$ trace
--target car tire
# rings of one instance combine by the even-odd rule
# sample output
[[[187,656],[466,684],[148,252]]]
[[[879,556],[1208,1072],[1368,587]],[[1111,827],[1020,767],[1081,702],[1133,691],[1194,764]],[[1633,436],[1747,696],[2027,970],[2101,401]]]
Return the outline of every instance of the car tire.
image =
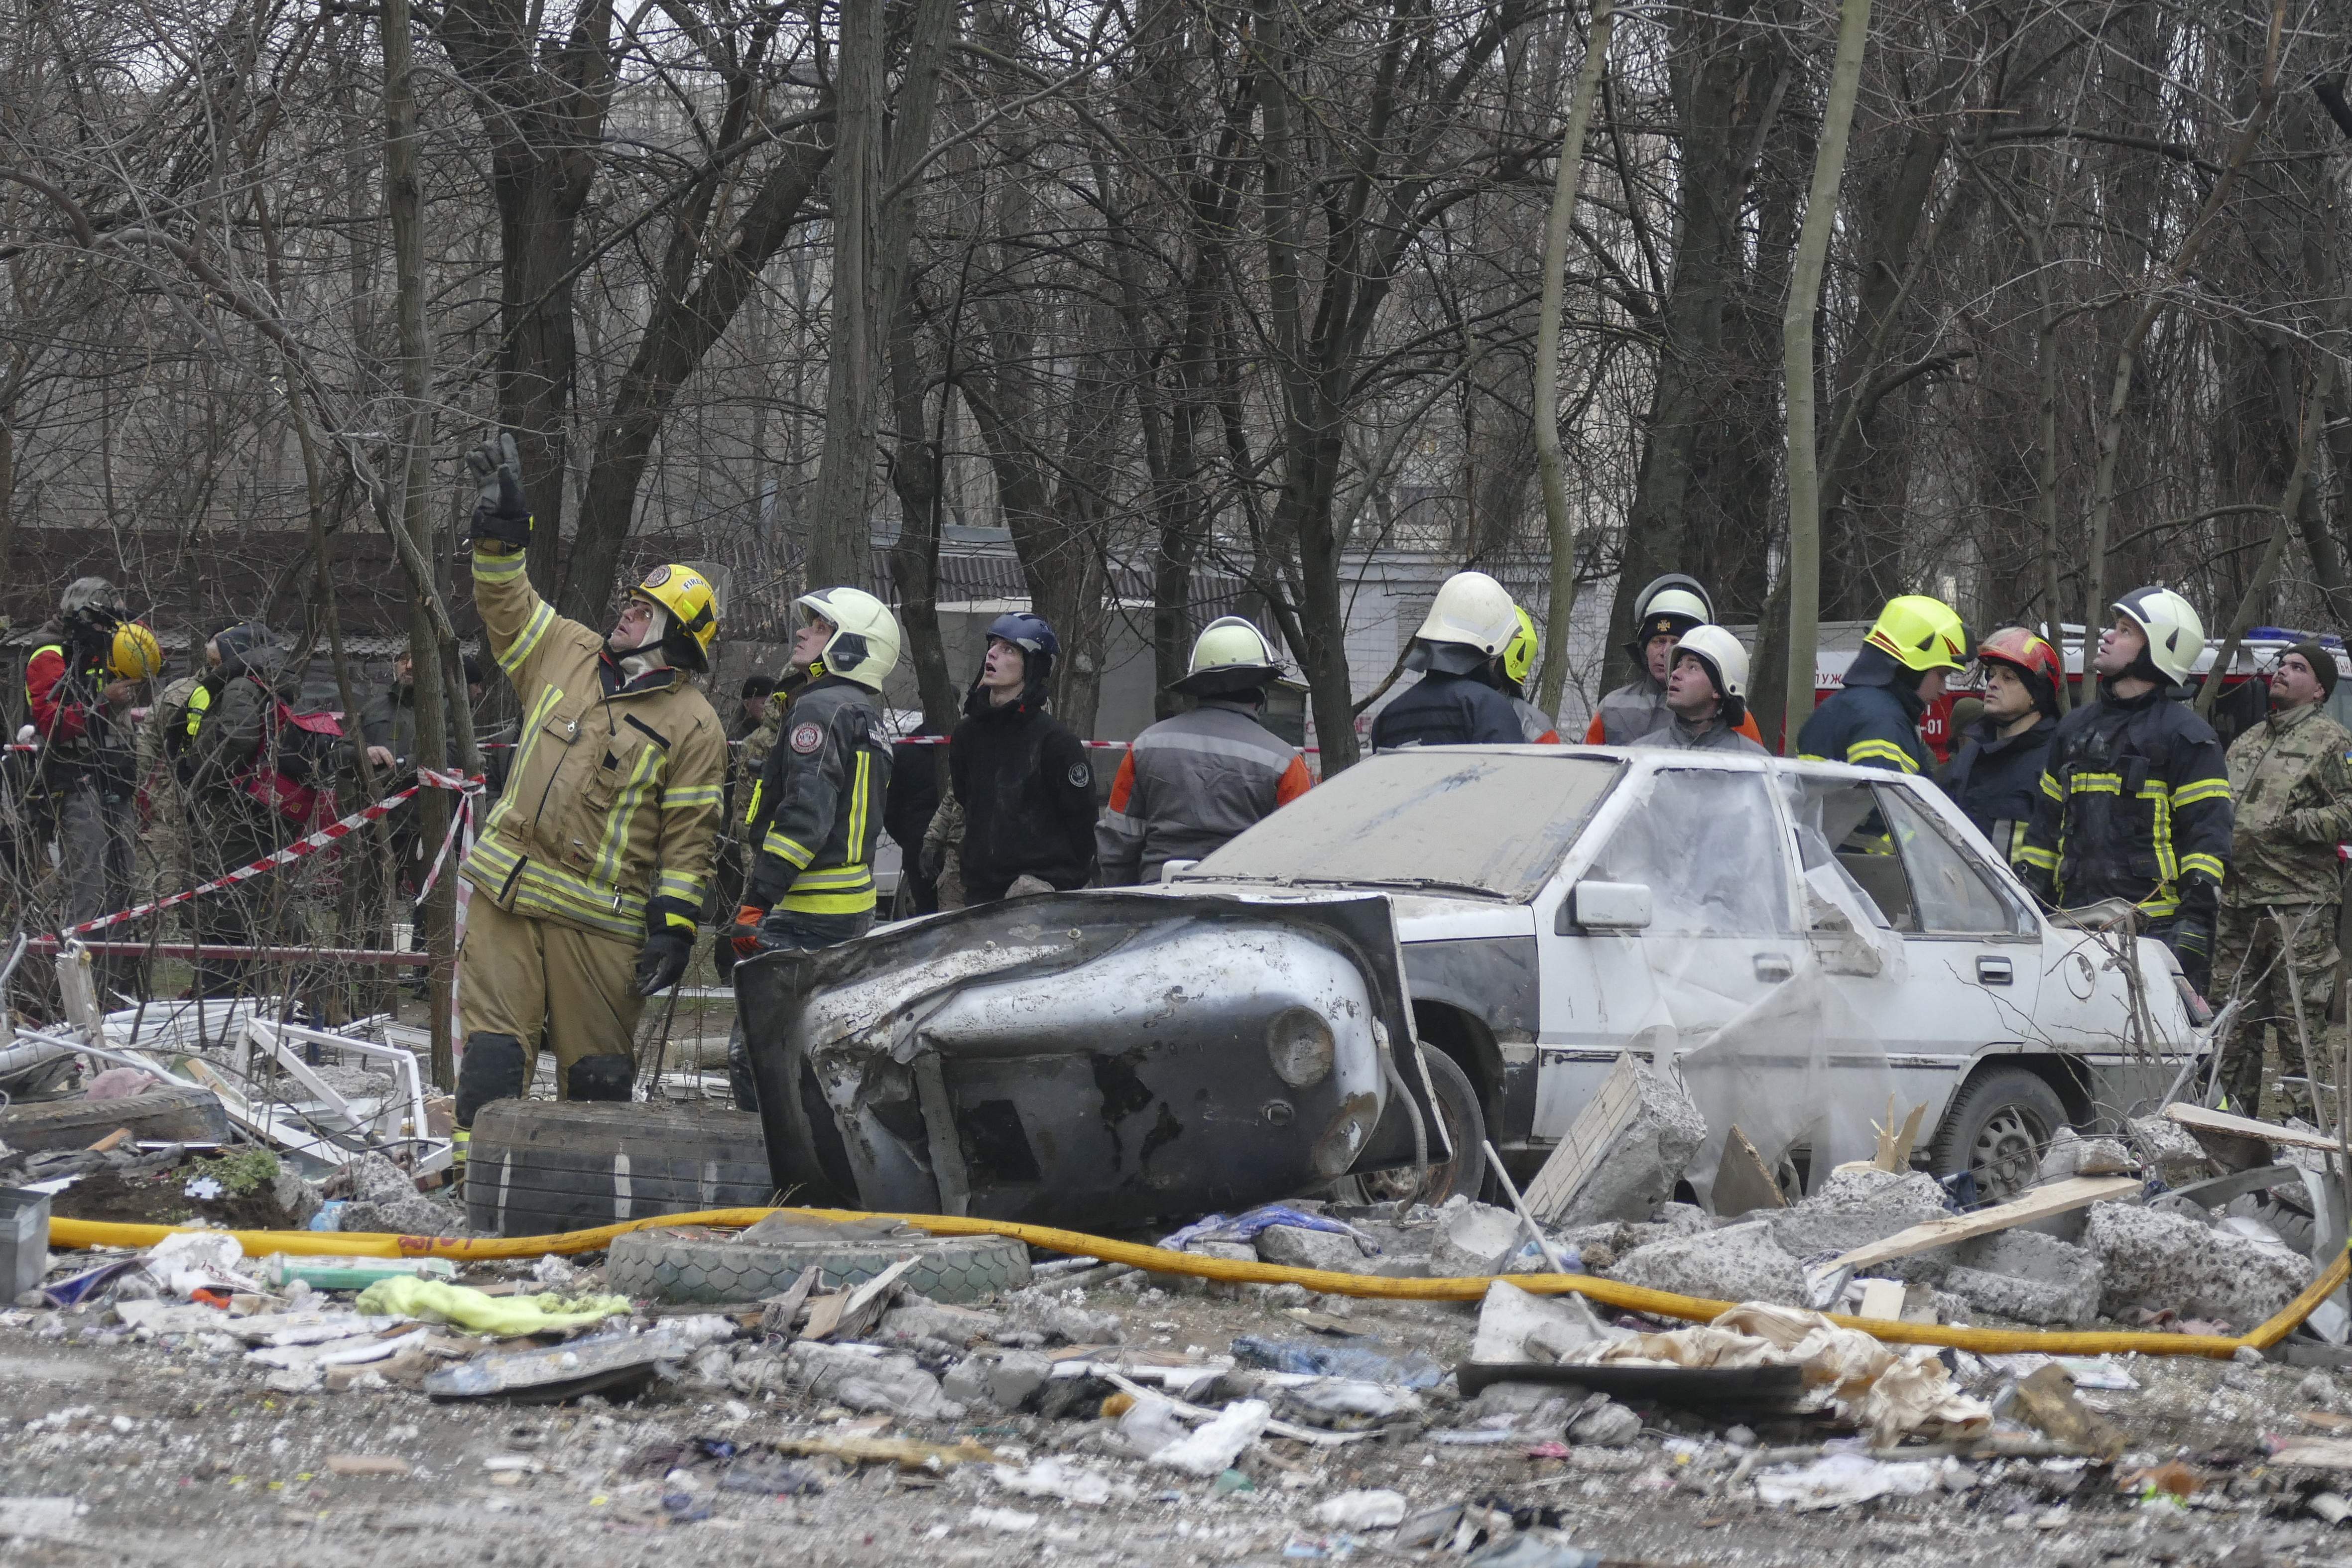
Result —
[[[2070,1120],[2064,1103],[2044,1078],[2021,1068],[2000,1068],[1978,1073],[1964,1085],[1947,1110],[1930,1152],[1930,1168],[1938,1179],[1973,1170],[1980,1201],[1990,1205],[2015,1197],[2032,1182],[2052,1135]]]
[[[1032,1281],[1028,1249],[1023,1242],[998,1236],[940,1237],[897,1241],[788,1242],[756,1244],[690,1229],[649,1228],[619,1236],[607,1251],[606,1276],[610,1289],[635,1299],[652,1298],[677,1303],[714,1304],[756,1302],[788,1290],[808,1266],[820,1268],[820,1284],[830,1290],[870,1279],[908,1256],[917,1262],[901,1279],[909,1291],[943,1303],[971,1302],[1023,1288]]]
[[[1458,1195],[1481,1199],[1489,1176],[1485,1150],[1487,1135],[1481,1100],[1470,1077],[1449,1055],[1425,1046],[1421,1050],[1455,1155],[1450,1160],[1442,1160],[1445,1143],[1434,1127],[1428,1130],[1430,1164],[1426,1181],[1416,1188],[1415,1173],[1412,1166],[1339,1178],[1331,1188],[1333,1198],[1343,1203],[1369,1204],[1405,1199],[1437,1206]],[[1413,1072],[1412,1062],[1400,1062],[1400,1071]]]
[[[750,1113],[640,1103],[504,1100],[484,1107],[476,1118],[468,1147],[465,1194],[469,1225],[478,1231],[509,1237],[549,1235],[669,1214],[771,1205],[775,1192],[759,1117]]]
[[[74,1098],[12,1104],[0,1111],[0,1143],[20,1153],[83,1148],[121,1128],[128,1128],[135,1140],[190,1143],[224,1143],[231,1137],[230,1123],[218,1097],[209,1090],[164,1083],[133,1095],[105,1099]]]

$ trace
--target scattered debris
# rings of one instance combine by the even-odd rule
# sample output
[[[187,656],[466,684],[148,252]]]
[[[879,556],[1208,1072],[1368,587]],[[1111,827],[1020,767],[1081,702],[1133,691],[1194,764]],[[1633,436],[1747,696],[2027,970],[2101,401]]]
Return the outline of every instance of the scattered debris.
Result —
[[[2015,1386],[2015,1407],[2024,1420],[2063,1448],[2109,1462],[2120,1455],[2125,1448],[2125,1438],[2110,1423],[2084,1406],[2075,1394],[2071,1378],[2065,1368],[2053,1364],[2043,1366],[2020,1381]]]
[[[1706,1137],[1706,1119],[1679,1084],[1622,1053],[1601,1087],[1592,1094],[1526,1191],[1527,1206],[1540,1224],[1568,1228],[1605,1220],[1646,1221],[1657,1205],[1667,1200]]]

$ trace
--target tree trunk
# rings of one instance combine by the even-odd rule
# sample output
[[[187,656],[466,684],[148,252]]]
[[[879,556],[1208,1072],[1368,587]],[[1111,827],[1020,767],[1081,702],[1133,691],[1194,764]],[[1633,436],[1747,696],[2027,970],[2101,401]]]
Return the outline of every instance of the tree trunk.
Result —
[[[1788,440],[1789,548],[1789,638],[1783,724],[1788,745],[1793,741],[1811,710],[1819,627],[1821,512],[1815,413],[1814,324],[1868,31],[1872,0],[1843,0],[1841,25],[1804,222],[1794,260],[1783,326]]]
[[[541,38],[535,25],[541,13],[504,0],[451,0],[441,13],[439,33],[453,65],[476,99],[489,145],[488,182],[499,223],[499,340],[493,368],[499,424],[518,440],[525,490],[538,519],[530,551],[530,574],[541,594],[555,598],[568,471],[568,432],[572,388],[579,370],[572,274],[579,221],[593,189],[613,81],[608,41],[614,19],[612,0],[585,0],[562,44]]]
[[[430,510],[431,342],[424,322],[424,247],[409,0],[383,0],[382,14],[385,121],[385,193],[395,265],[395,322],[404,413],[402,438],[404,463],[399,486],[401,526],[414,547],[429,562],[435,555]],[[436,1085],[454,1091],[457,1074],[449,995],[454,978],[453,875],[445,874],[436,883],[426,910],[426,944],[432,956],[431,1069]],[[420,595],[412,606],[410,636],[420,766],[436,768],[446,767],[441,647],[425,598]],[[425,843],[438,844],[449,823],[452,800],[447,791],[427,789],[419,795],[420,832]]]
[[[2267,593],[2280,564],[2286,538],[2302,512],[2305,494],[2318,446],[2319,429],[2326,418],[2326,397],[2335,376],[2336,357],[2323,350],[2304,407],[2294,466],[2285,485],[2279,509],[2261,560],[2237,604],[2223,643],[2199,694],[2195,708],[2200,717],[2209,716],[2247,631],[2260,614]]]
[[[1534,702],[1548,715],[1559,712],[1567,674],[1567,648],[1577,588],[1575,566],[1576,528],[1568,503],[1559,442],[1558,373],[1567,244],[1571,232],[1582,167],[1582,149],[1594,97],[1605,68],[1612,25],[1612,0],[1593,0],[1584,54],[1562,140],[1545,241],[1534,375],[1534,437],[1544,502],[1550,559],[1546,629]]]
[[[2085,703],[2096,698],[2100,680],[2093,659],[2099,631],[2107,622],[2105,564],[2110,527],[2116,497],[2116,474],[2127,408],[2137,371],[2138,351],[2174,287],[2178,287],[2217,226],[2215,221],[2269,118],[2275,101],[2285,0],[2276,0],[2269,27],[2256,103],[2221,175],[2213,183],[2198,214],[2182,239],[2171,262],[2148,282],[2145,300],[2120,340],[2106,406],[2097,432],[2098,451],[2085,569],[2086,581],[2082,695]]]
[[[877,359],[875,339],[875,220],[882,138],[885,0],[841,0],[835,94],[837,139],[831,173],[833,244],[826,416],[817,481],[807,521],[806,586],[866,586],[869,579],[870,526],[868,507],[873,450],[873,422]]]

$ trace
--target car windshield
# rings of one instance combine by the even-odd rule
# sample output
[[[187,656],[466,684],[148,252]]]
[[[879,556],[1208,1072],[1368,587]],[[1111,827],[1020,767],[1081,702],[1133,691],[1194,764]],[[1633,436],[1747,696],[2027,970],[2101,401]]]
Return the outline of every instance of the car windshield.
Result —
[[[1598,756],[1410,748],[1380,754],[1324,782],[1181,874],[1181,879],[1217,879],[1464,891],[1517,902],[1531,898],[1553,873],[1596,804],[1622,769],[1622,761]]]

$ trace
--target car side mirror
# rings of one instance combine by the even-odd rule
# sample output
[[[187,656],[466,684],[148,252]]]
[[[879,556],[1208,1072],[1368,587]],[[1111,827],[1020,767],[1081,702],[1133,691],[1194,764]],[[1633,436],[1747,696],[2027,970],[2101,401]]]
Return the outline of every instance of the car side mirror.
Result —
[[[1171,883],[1180,874],[1200,863],[1198,859],[1173,859],[1162,863],[1159,880],[1164,885]]]
[[[1653,894],[1648,885],[1598,881],[1578,882],[1561,905],[1558,930],[1564,935],[1579,930],[1589,932],[1631,932],[1645,929],[1653,923]]]

